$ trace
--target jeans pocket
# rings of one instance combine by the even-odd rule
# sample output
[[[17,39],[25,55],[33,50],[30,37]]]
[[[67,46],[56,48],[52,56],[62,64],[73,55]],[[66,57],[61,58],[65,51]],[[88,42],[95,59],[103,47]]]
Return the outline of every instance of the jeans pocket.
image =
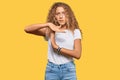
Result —
[[[76,72],[76,71],[75,67],[68,67],[68,71],[71,72]]]
[[[51,72],[52,70],[51,66],[48,66],[47,64],[46,71],[47,72]]]

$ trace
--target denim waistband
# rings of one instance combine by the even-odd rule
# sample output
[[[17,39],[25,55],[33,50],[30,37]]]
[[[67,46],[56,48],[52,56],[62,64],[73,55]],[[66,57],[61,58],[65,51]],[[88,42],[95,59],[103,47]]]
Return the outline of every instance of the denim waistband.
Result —
[[[74,61],[72,61],[62,64],[56,64],[52,62],[48,61],[48,64],[46,65],[53,67],[67,67],[74,66]]]

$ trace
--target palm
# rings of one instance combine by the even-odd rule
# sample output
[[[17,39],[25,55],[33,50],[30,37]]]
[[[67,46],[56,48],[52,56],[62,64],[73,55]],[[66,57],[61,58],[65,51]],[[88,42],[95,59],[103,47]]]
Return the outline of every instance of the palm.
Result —
[[[65,32],[65,31],[58,29],[62,26],[57,26],[51,23],[50,26],[51,30],[55,31],[56,32]]]

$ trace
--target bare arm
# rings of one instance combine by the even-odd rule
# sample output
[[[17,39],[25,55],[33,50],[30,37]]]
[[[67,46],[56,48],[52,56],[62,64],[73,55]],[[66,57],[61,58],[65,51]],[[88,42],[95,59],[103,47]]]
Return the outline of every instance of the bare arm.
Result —
[[[80,39],[76,39],[74,42],[74,49],[72,50],[67,49],[63,48],[62,48],[60,52],[63,54],[73,57],[77,59],[80,59],[81,55],[82,48],[81,45],[81,40]]]
[[[27,26],[24,30],[25,32],[37,35],[41,36],[45,36],[47,30],[49,27],[52,31],[63,32],[65,31],[59,30],[59,27],[61,26],[57,26],[52,23],[45,23],[43,24],[34,24]]]
[[[64,48],[63,47],[60,51],[61,54],[73,57],[77,59],[80,59],[81,55],[82,49],[81,39],[77,39],[75,40],[74,41],[74,48],[75,49],[71,50]],[[58,45],[56,44],[54,39],[54,35],[52,33],[51,39],[52,43],[51,41],[53,47],[55,51],[58,49]]]
[[[24,30],[25,32],[38,35],[43,36],[45,36],[46,28],[50,25],[47,23],[43,24],[34,24],[27,26]]]

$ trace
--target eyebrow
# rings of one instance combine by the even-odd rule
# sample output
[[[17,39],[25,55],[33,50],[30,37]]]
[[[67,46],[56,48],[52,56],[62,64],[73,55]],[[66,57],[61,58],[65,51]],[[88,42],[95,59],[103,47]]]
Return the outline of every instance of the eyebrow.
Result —
[[[60,12],[65,13],[66,13],[66,11],[62,11],[58,12],[54,12],[57,13],[62,13]]]

